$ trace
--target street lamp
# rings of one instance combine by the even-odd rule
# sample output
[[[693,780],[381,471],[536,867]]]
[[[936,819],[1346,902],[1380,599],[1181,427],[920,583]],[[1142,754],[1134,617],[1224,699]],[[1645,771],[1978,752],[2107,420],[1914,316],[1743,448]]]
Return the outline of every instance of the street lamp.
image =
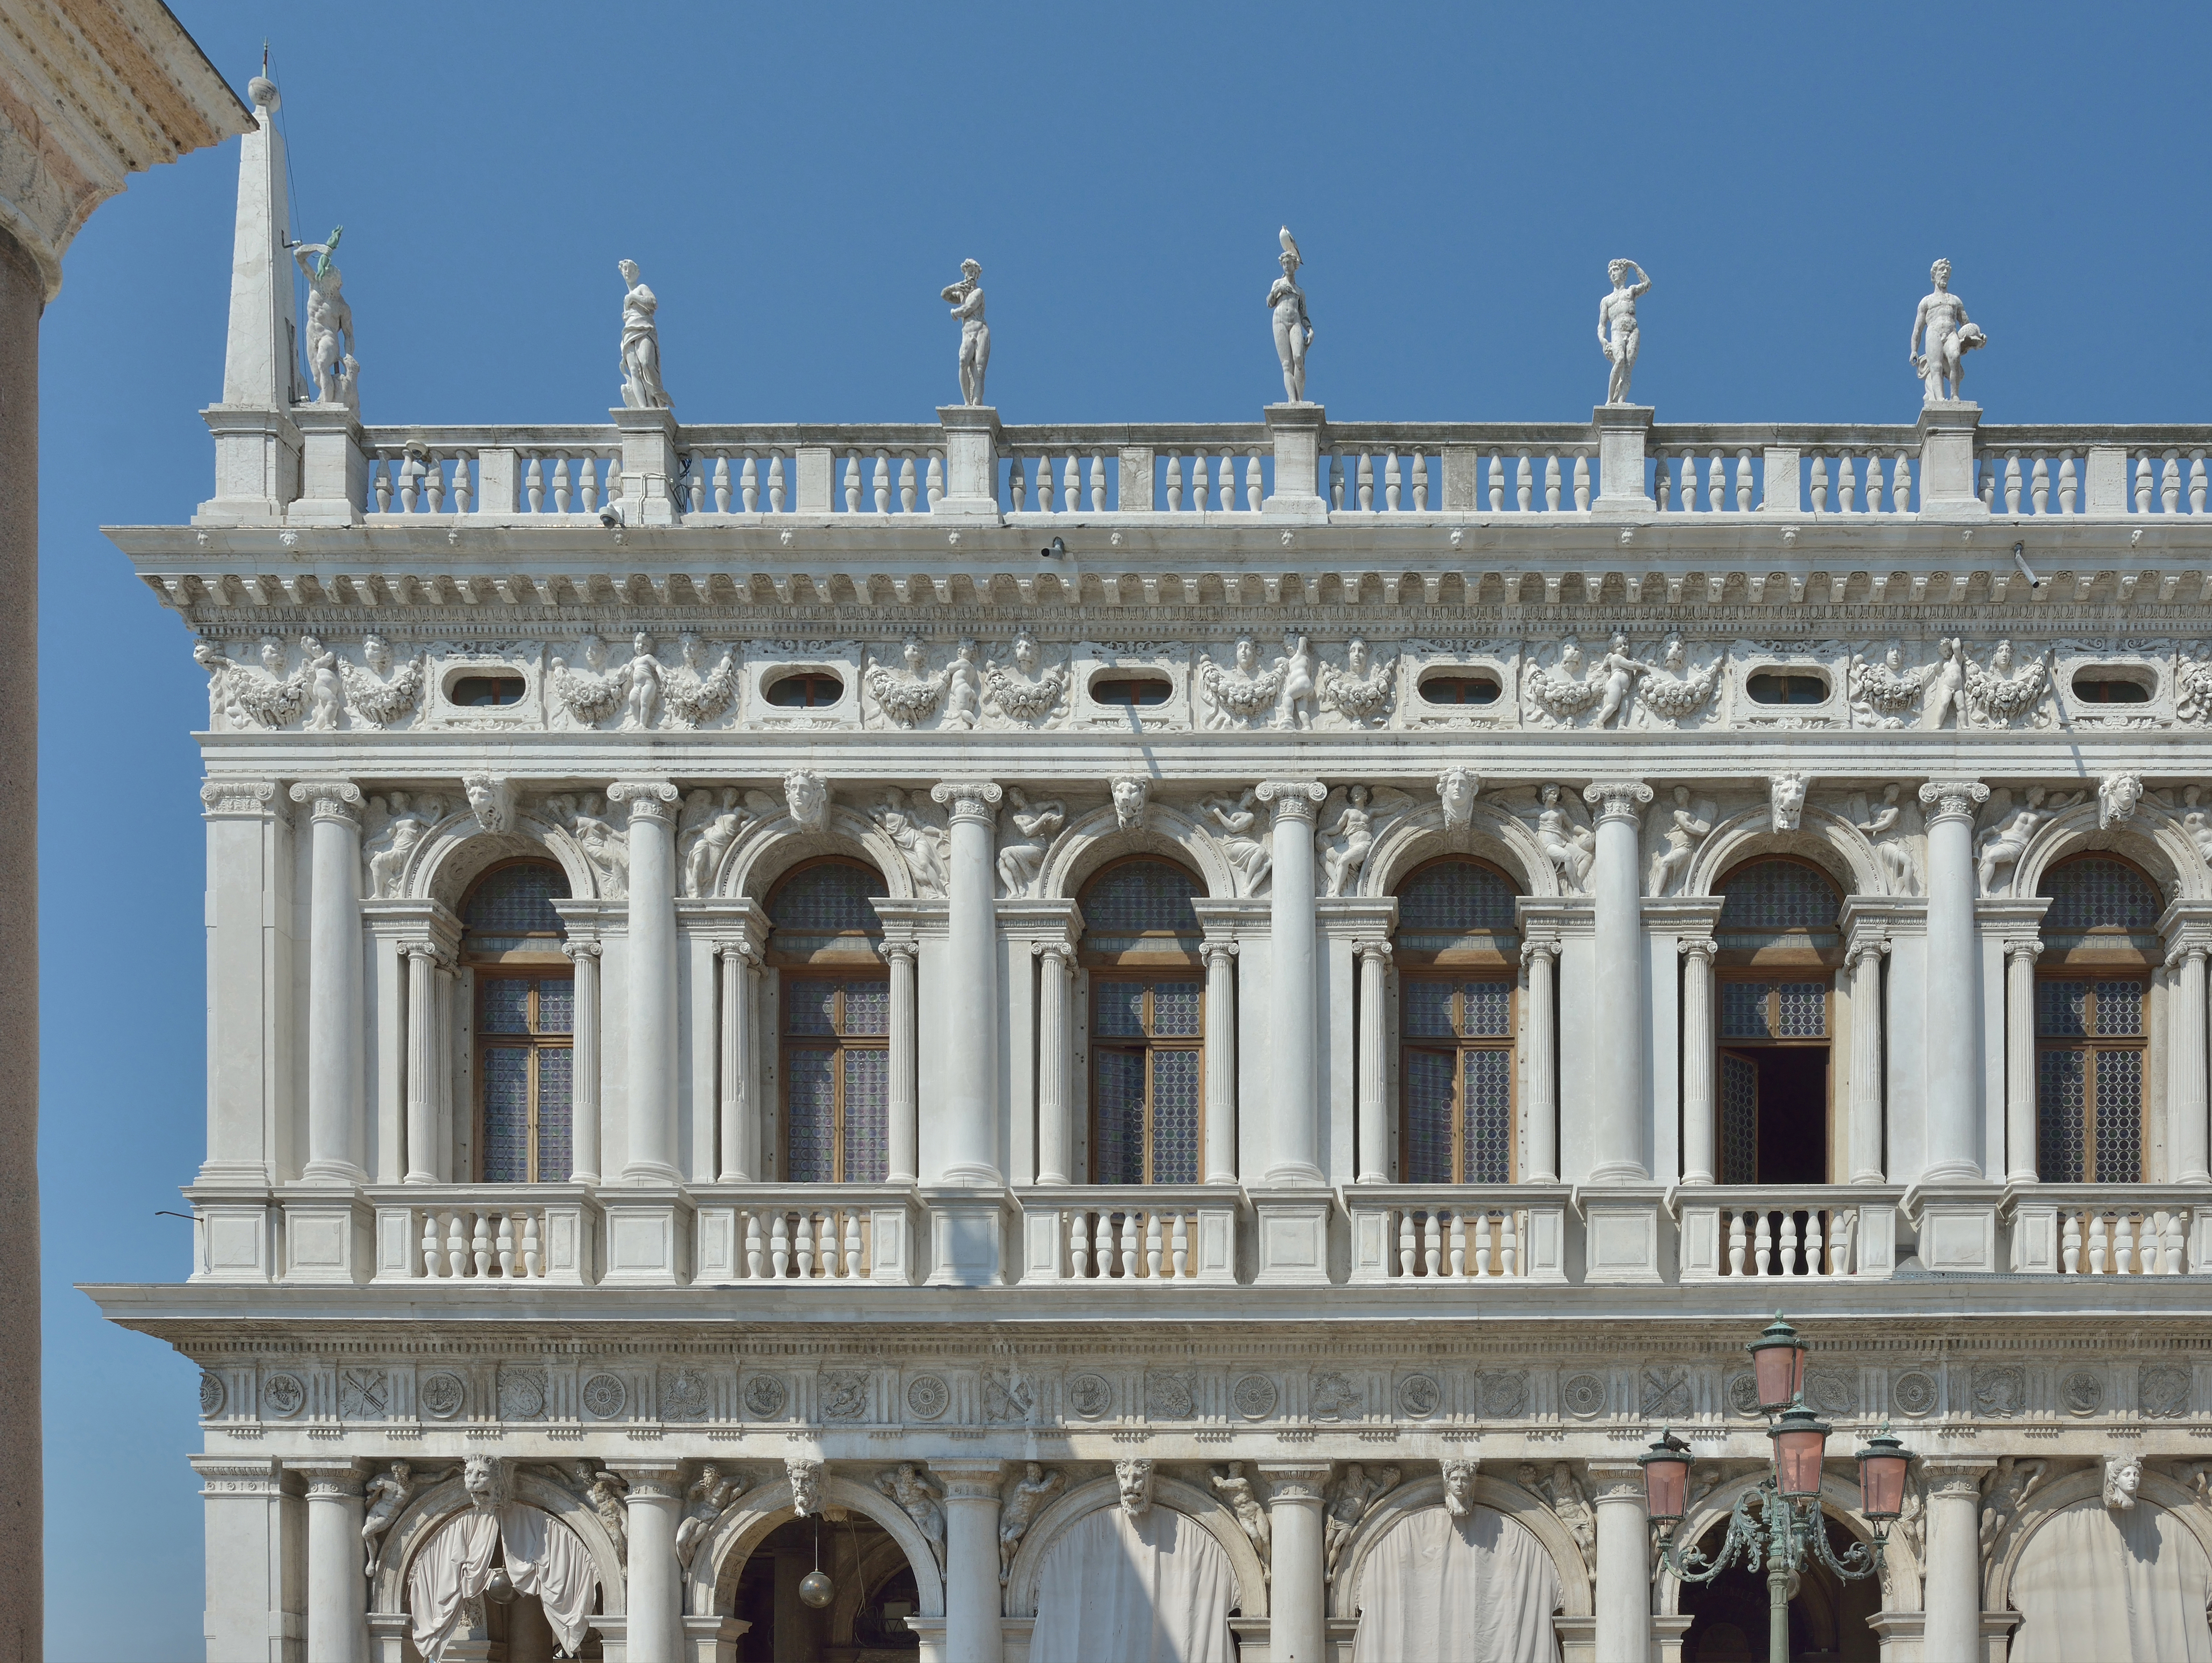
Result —
[[[1909,1454],[1886,1426],[1857,1453],[1863,1512],[1874,1527],[1874,1543],[1855,1545],[1839,1558],[1830,1548],[1819,1502],[1826,1438],[1833,1431],[1802,1401],[1807,1345],[1778,1312],[1773,1323],[1750,1345],[1759,1407],[1768,1418],[1771,1450],[1769,1475],[1738,1499],[1719,1552],[1711,1558],[1674,1539],[1686,1511],[1690,1446],[1667,1429],[1642,1457],[1649,1518],[1658,1526],[1662,1562],[1683,1583],[1710,1583],[1741,1556],[1748,1569],[1765,1558],[1769,1587],[1771,1663],[1788,1663],[1788,1605],[1790,1583],[1809,1558],[1816,1558],[1843,1581],[1862,1580],[1875,1573],[1889,1526],[1900,1514]]]

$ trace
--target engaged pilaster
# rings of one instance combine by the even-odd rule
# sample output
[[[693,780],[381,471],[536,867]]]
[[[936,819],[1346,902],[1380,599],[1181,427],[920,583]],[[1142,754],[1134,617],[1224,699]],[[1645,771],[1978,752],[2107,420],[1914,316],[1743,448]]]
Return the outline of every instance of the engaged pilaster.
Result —
[[[1326,1462],[1285,1463],[1257,1463],[1256,1472],[1270,1484],[1270,1663],[1327,1663],[1325,1533],[1323,1508],[1331,1466]]]
[[[404,1182],[431,1185],[443,1179],[440,1129],[444,1118],[443,1085],[447,1076],[442,1013],[444,956],[432,941],[419,938],[404,944],[407,989]]]
[[[2034,1003],[2036,968],[2043,948],[2039,935],[2011,938],[2004,943],[2006,1033],[2005,1048],[2006,1153],[2004,1165],[2007,1183],[2034,1183],[2039,1174],[2037,1081]]]
[[[718,950],[720,971],[720,1180],[725,1183],[750,1182],[759,1174],[759,1120],[756,1101],[755,984],[761,956],[748,944],[724,944]]]
[[[1522,946],[1528,985],[1524,1006],[1525,1056],[1522,1110],[1528,1162],[1527,1181],[1547,1184],[1559,1180],[1555,980],[1560,944],[1557,936],[1528,936]]]
[[[592,938],[570,938],[562,948],[574,968],[574,1000],[571,1113],[573,1150],[570,1181],[592,1185],[600,1181],[602,1168],[601,1111],[601,942]]]
[[[2165,965],[2173,980],[2169,1004],[2173,1014],[2168,1047],[2168,1120],[2169,1170],[2174,1182],[2212,1183],[2212,1161],[2208,1161],[2207,1017],[2208,952],[2212,952],[2212,922],[2198,915],[2179,920],[2169,915],[2169,949]]]
[[[1682,1019],[1683,1182],[1686,1185],[1710,1185],[1717,1180],[1716,1148],[1714,984],[1713,968],[1717,943],[1711,938],[1684,938],[1676,944],[1683,965]]]
[[[918,1118],[916,975],[919,942],[908,938],[885,940],[880,951],[889,965],[890,1003],[887,1038],[889,1054],[887,1182],[913,1184],[918,1177]]]
[[[1038,1008],[1037,1184],[1066,1185],[1071,1181],[1073,1140],[1072,1003],[1075,949],[1066,942],[1033,943],[1031,950],[1038,966],[1039,1004]]]
[[[1639,845],[1643,808],[1653,799],[1653,788],[1639,780],[1604,780],[1586,786],[1583,798],[1595,810],[1595,851],[1590,879],[1595,917],[1596,1051],[1594,1158],[1588,1180],[1595,1186],[1648,1182],[1650,1174],[1646,1154],[1644,1016],[1646,977],[1640,907]]]
[[[1237,1104],[1237,962],[1239,949],[1235,938],[1209,935],[1200,948],[1206,973],[1206,1012],[1203,1065],[1205,1100],[1204,1168],[1206,1183],[1234,1186],[1238,1180],[1238,1125]]]
[[[1389,1089],[1388,978],[1393,949],[1388,938],[1358,941],[1354,950],[1359,968],[1357,1118],[1358,1183],[1383,1183],[1390,1180],[1389,1137],[1393,1115]]]
[[[302,1175],[309,1182],[356,1185],[366,1182],[362,1091],[364,1071],[360,836],[364,801],[359,787],[347,780],[309,780],[291,786],[292,800],[312,805],[309,983],[308,987],[308,1159]]]
[[[1883,1157],[1884,1096],[1882,1077],[1884,1018],[1881,960],[1892,950],[1888,936],[1870,929],[1855,929],[1846,950],[1845,966],[1850,980],[1850,1180],[1855,1184],[1880,1184],[1886,1181]]]

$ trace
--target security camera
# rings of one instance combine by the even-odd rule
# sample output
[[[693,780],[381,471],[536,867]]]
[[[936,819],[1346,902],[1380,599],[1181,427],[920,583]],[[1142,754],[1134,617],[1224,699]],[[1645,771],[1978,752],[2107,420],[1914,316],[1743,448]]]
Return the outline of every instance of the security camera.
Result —
[[[1040,549],[1039,555],[1042,558],[1055,558],[1064,556],[1067,551],[1062,537],[1056,536],[1051,541],[1049,545]]]
[[[2029,582],[2032,588],[2040,588],[2045,581],[2037,577],[2027,563],[2024,555],[2024,543],[2017,542],[2013,545],[2012,553],[2017,569]]]
[[[627,524],[623,498],[613,498],[605,502],[599,508],[599,517],[603,525],[609,528],[617,528]]]

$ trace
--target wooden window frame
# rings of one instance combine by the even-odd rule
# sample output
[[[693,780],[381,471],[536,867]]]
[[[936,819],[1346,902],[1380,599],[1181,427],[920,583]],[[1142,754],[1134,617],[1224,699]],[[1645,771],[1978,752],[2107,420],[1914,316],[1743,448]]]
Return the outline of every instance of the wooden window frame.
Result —
[[[2041,1032],[2039,986],[2034,1002],[2035,1084],[2039,1161],[2043,1132],[2042,1057],[2048,1052],[2074,1052],[2084,1054],[2084,1175],[2077,1180],[2039,1176],[2041,1182],[2085,1184],[2137,1182],[2149,1168],[2153,1132],[2150,1031],[2153,983],[2148,966],[2112,962],[2108,957],[2102,963],[2091,960],[2038,970],[2036,982],[2087,982],[2084,1027],[2092,1030],[2079,1035],[2045,1035]],[[2142,1057],[2138,1084],[2136,1179],[2108,1180],[2097,1174],[2097,1053],[2107,1051],[2134,1051]],[[2133,1035],[2108,1035],[2094,1033],[2096,989],[2100,982],[2131,982],[2140,988],[2141,1032]]]
[[[1800,963],[1717,968],[1713,994],[1714,1071],[1712,1146],[1717,1166],[1724,1141],[1723,1075],[1726,1056],[1732,1052],[1818,1048],[1829,1053],[1824,1086],[1822,1147],[1832,1184],[1834,1159],[1836,1059],[1834,1053],[1837,992],[1832,968],[1820,957],[1807,956]],[[1822,1035],[1772,1037],[1778,1015],[1778,986],[1819,984],[1823,989]],[[1763,983],[1769,986],[1766,1004],[1769,1035],[1736,1036],[1725,1033],[1725,986],[1733,983]],[[1753,1121],[1753,1167],[1757,1167],[1757,1124]]]
[[[471,1027],[475,1043],[474,1092],[478,1136],[473,1168],[477,1182],[507,1183],[514,1180],[489,1179],[483,1169],[489,1143],[489,1065],[494,1051],[521,1051],[526,1053],[527,1098],[526,1135],[527,1182],[568,1181],[568,1177],[548,1180],[540,1176],[540,1057],[548,1051],[574,1051],[574,968],[515,962],[512,955],[507,962],[475,964]],[[482,1017],[483,990],[489,982],[521,980],[532,984],[527,1003],[527,1032],[493,1034],[484,1030]],[[570,984],[571,1030],[566,1033],[547,1034],[538,1032],[539,983],[561,980]],[[571,1140],[573,1145],[574,1080],[571,1065]]]
[[[805,968],[784,968],[779,982],[778,1059],[781,1089],[778,1160],[782,1182],[851,1182],[846,1174],[846,1056],[857,1052],[890,1053],[890,1035],[845,1035],[845,994],[841,986],[836,994],[833,1035],[801,1035],[790,1032],[793,990],[811,982],[849,983],[872,981],[884,982],[888,1011],[888,967],[860,961],[839,966],[819,958]],[[803,1180],[790,1177],[793,1055],[802,1053],[830,1054],[832,1060],[831,1176],[826,1180]]]
[[[1155,1184],[1155,1057],[1161,1052],[1188,1052],[1198,1057],[1195,1168],[1197,1178],[1203,1180],[1206,1129],[1205,1048],[1208,1014],[1205,979],[1202,967],[1161,954],[1149,965],[1092,969],[1090,977],[1090,1035],[1085,1089],[1091,1182],[1108,1183],[1097,1176],[1101,1140],[1096,1084],[1099,1057],[1104,1053],[1140,1054],[1145,1061],[1140,1168],[1142,1175],[1132,1187]],[[1199,1005],[1198,1032],[1192,1035],[1156,1036],[1150,1032],[1153,1025],[1152,985],[1170,980],[1196,984]],[[1141,1023],[1146,1031],[1143,1036],[1100,1036],[1097,1018],[1098,1002],[1103,987],[1133,982],[1146,985]]]
[[[1453,1185],[1494,1181],[1514,1183],[1520,1181],[1519,1151],[1522,1100],[1519,1061],[1522,1000],[1517,975],[1511,969],[1431,965],[1400,969],[1399,1032],[1398,1148],[1401,1168],[1412,1144],[1409,1055],[1418,1052],[1441,1053],[1449,1050],[1454,1059],[1453,1103],[1450,1125]],[[1407,1032],[1410,1001],[1404,996],[1407,984],[1423,981],[1446,982],[1456,986],[1471,982],[1498,983],[1506,986],[1508,999],[1505,1034],[1498,1036],[1460,1036],[1448,1043],[1439,1036],[1414,1037]],[[1469,1180],[1466,1144],[1466,1056],[1469,1051],[1501,1051],[1508,1054],[1509,1128],[1506,1140],[1507,1174],[1504,1180]],[[1465,1027],[1463,995],[1454,992],[1454,1026],[1456,1030]]]

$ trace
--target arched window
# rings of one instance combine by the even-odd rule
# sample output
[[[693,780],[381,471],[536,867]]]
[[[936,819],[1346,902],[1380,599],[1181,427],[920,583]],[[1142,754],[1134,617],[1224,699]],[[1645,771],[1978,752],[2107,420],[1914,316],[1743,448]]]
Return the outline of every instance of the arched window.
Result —
[[[793,1182],[881,1182],[888,1173],[890,996],[887,968],[878,950],[884,931],[871,899],[888,893],[880,872],[860,861],[835,858],[808,863],[785,877],[769,897],[769,956],[780,975],[782,1177]]]
[[[1517,939],[1514,885],[1504,873],[1481,860],[1448,856],[1420,865],[1400,884],[1394,956],[1400,972],[1400,1181],[1413,1183],[1505,1183],[1512,1180],[1516,1138],[1514,1113]]]
[[[2130,864],[2109,855],[2090,854],[2063,860],[2046,872],[2041,892],[2051,901],[2040,926],[2044,945],[2036,985],[2038,1173],[2043,1181],[2127,1183],[2142,1180],[2149,974],[2158,944],[2154,932],[2163,907],[2158,887]]]
[[[574,1002],[573,969],[562,952],[565,928],[552,903],[570,895],[565,875],[556,864],[519,859],[494,867],[479,879],[463,902],[463,956],[474,978],[476,1107],[480,1132],[475,1163],[477,1176],[484,1182],[566,1182],[573,1169],[572,1102]]]
[[[1820,1184],[1830,1180],[1832,983],[1840,958],[1840,893],[1826,873],[1806,860],[1768,856],[1736,866],[1723,879],[1717,957],[1717,1175],[1722,1184]]]
[[[1095,876],[1079,899],[1085,926],[1081,954],[1090,978],[1090,1150],[1093,1181],[1100,1183],[1196,1183],[1201,1175],[1204,984],[1200,958],[1200,927],[1191,901],[1205,893],[1200,881],[1183,866],[1158,858],[1139,857],[1115,863]]]

